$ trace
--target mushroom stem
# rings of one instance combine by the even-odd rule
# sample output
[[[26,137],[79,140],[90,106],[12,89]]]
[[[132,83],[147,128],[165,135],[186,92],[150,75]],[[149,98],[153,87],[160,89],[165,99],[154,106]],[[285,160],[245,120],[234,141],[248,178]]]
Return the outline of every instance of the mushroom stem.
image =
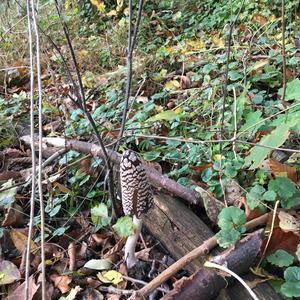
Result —
[[[135,233],[134,235],[129,236],[126,242],[125,247],[125,256],[126,264],[128,269],[132,268],[137,262],[138,260],[135,255],[135,250],[137,241],[141,232],[142,224],[142,220],[137,218],[134,214],[133,218],[133,222],[135,225],[136,226]]]

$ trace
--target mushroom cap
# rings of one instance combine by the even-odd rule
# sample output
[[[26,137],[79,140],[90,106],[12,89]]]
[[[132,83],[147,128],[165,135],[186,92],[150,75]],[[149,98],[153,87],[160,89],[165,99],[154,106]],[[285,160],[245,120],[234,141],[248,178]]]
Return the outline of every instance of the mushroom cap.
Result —
[[[146,173],[145,169],[140,159],[134,151],[130,150],[126,150],[123,154],[121,159],[120,168],[121,187],[122,199],[122,204],[125,215],[134,215],[139,218],[140,218],[142,214],[146,214],[153,204],[153,197]]]

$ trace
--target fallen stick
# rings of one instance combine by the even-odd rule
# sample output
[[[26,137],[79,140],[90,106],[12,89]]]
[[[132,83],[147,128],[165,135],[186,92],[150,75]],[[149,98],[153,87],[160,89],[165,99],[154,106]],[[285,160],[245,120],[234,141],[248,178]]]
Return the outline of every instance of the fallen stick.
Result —
[[[189,189],[167,177],[162,175],[155,169],[146,165],[145,167],[149,181],[154,187],[158,188],[162,188],[166,190],[170,193],[174,195],[183,199],[192,204],[199,205],[203,206],[203,201],[200,195],[195,191]],[[90,153],[92,156],[97,157],[104,158],[104,155],[102,151],[100,146],[91,143],[74,140],[69,140],[62,138],[43,138],[43,143],[45,148],[50,145],[54,147],[70,150],[73,150],[84,153]],[[121,155],[113,150],[107,149],[107,152],[110,159],[114,164],[119,165],[121,159]],[[30,137],[31,136],[27,135],[20,138],[21,141],[28,145],[30,144]]]
[[[192,261],[200,256],[205,255],[212,249],[217,246],[217,240],[215,236],[205,241],[204,243],[190,252],[181,258],[165,270],[141,289],[136,291],[129,299],[132,300],[137,300],[144,299],[153,291],[164,282],[174,275]],[[268,219],[268,213],[267,213],[259,217],[246,223],[246,227],[247,231],[251,230],[258,226],[266,223]]]

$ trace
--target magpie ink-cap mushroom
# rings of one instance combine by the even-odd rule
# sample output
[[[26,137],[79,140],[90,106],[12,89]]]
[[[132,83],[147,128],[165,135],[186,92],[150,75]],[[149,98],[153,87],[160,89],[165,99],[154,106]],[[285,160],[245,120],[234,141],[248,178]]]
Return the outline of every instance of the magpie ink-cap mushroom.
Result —
[[[136,227],[135,234],[128,237],[125,247],[125,258],[127,266],[130,270],[138,261],[135,255],[135,248],[142,226],[142,222],[141,217],[146,214],[153,204],[153,198],[150,186],[147,177],[145,169],[139,157],[131,150],[126,150],[122,156],[120,166],[121,191],[122,197],[122,203],[124,214],[127,215],[133,216],[133,222]]]

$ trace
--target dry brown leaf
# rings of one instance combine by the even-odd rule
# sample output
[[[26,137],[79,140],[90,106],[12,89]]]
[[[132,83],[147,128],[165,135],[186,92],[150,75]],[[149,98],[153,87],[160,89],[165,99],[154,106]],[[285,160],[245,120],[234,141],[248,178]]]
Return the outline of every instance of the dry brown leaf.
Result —
[[[2,224],[3,227],[10,226],[19,227],[23,225],[24,225],[24,216],[22,207],[15,203],[13,203],[8,209]]]
[[[58,182],[54,182],[53,186],[58,188],[60,192],[71,195],[72,193],[72,191],[65,186],[61,184]]]
[[[293,182],[297,183],[297,171],[296,167],[292,167],[288,165],[281,163],[273,159],[269,159],[269,165],[271,169],[271,170],[275,177],[287,177],[293,181]]]
[[[76,268],[76,246],[75,242],[71,242],[68,247],[69,263],[69,269],[70,271],[74,271]]]
[[[146,248],[139,251],[135,253],[137,259],[141,260],[146,261],[148,262],[149,260],[150,252],[152,249],[152,247],[148,247],[150,248]]]
[[[24,234],[18,230],[11,230],[10,235],[11,239],[16,247],[20,253],[23,253],[24,249],[26,249],[27,245],[27,235]],[[31,252],[34,252],[38,250],[38,246],[32,241],[31,242]]]
[[[263,25],[267,22],[266,21],[265,17],[259,14],[253,16],[253,21],[261,25]]]
[[[111,294],[106,294],[107,300],[119,300],[121,297],[121,295]]]
[[[58,288],[63,294],[66,293],[71,290],[71,287],[68,285],[72,282],[72,278],[71,277],[66,275],[62,275],[52,274],[50,277],[50,279],[54,282],[54,286]]]
[[[295,217],[294,217],[290,214],[283,211],[279,211],[278,215],[279,221],[279,227],[286,232],[290,232],[288,231],[294,232],[298,232],[300,229],[300,224]]]
[[[125,239],[120,239],[108,252],[107,251],[103,257],[104,258],[109,258],[113,255],[116,254],[120,254],[120,252],[122,249],[125,243]]]
[[[228,204],[233,204],[243,195],[243,191],[237,181],[232,179],[224,183],[225,189],[226,200]]]
[[[25,282],[24,282],[19,286],[10,294],[4,299],[6,300],[24,300],[25,288]],[[39,284],[35,284],[35,281],[33,276],[32,274],[29,278],[29,295],[28,300],[31,300],[39,288]]]
[[[191,81],[189,77],[184,75],[181,75],[180,78],[181,88],[183,89],[187,89],[191,87]]]

